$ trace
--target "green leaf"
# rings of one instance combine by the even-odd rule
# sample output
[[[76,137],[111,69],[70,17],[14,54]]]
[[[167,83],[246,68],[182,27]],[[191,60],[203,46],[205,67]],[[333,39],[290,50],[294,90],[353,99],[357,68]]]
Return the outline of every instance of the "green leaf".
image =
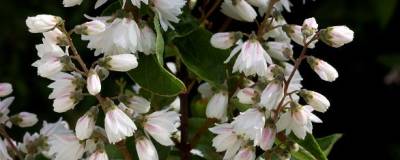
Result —
[[[223,84],[226,78],[226,73],[225,66],[223,62],[227,58],[229,54],[229,50],[223,50],[217,49],[211,46],[210,40],[212,33],[203,28],[202,27],[185,37],[177,38],[174,42],[180,51],[178,55],[191,72],[197,75],[200,79],[204,80],[217,87]]]
[[[186,10],[183,13],[180,17],[180,21],[179,23],[175,25],[175,30],[170,30],[165,34],[167,34],[166,41],[167,43],[171,42],[176,38],[185,37],[187,36],[198,29],[200,27],[200,23],[199,23],[197,18],[192,15],[191,16],[191,12]]]
[[[149,91],[156,95],[163,96],[172,97],[177,95],[183,92],[187,89],[186,88],[183,82],[176,77],[165,69],[161,64],[157,62],[157,59],[155,55],[146,56],[143,54],[139,54],[139,58],[138,61],[139,65],[137,68],[127,72],[131,79],[132,79],[142,87],[142,89]]]
[[[158,15],[156,13],[156,16],[154,18],[154,25],[156,32],[157,37],[156,38],[156,54],[158,62],[162,65],[163,65],[163,61],[164,47],[164,41],[163,36],[161,30],[161,28]]]
[[[317,160],[313,155],[302,147],[300,145],[299,151],[294,153],[292,153],[292,159],[295,160]]]
[[[123,156],[116,147],[117,146],[111,145],[107,145],[106,144],[105,149],[110,160],[111,159],[121,159],[125,158]]]
[[[307,134],[307,135],[304,140],[298,139],[297,137],[293,136],[291,136],[293,140],[294,140],[302,147],[310,153],[318,160],[327,160],[327,157],[324,152],[319,145],[317,141],[312,134]]]
[[[321,138],[318,138],[317,141],[323,151],[324,151],[325,155],[329,155],[330,152],[334,145],[343,135],[341,134],[332,134],[332,135]]]

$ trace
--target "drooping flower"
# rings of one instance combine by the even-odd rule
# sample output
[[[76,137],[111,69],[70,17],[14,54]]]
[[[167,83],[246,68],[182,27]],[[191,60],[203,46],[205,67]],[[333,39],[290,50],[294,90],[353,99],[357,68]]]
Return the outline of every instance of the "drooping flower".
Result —
[[[44,14],[40,14],[33,17],[28,17],[26,20],[26,24],[28,27],[30,32],[33,33],[41,33],[49,31],[55,28],[56,26],[57,25],[62,22],[62,19],[59,17],[51,15]]]
[[[266,151],[271,149],[275,141],[276,133],[276,128],[269,125],[267,125],[267,126],[263,128],[260,133],[256,135],[255,144],[256,145],[261,146],[259,147],[265,151]]]
[[[140,46],[139,50],[145,54],[147,55],[154,54],[156,49],[156,36],[153,30],[146,24],[140,30],[141,32],[139,44]]]
[[[221,92],[216,93],[210,100],[207,105],[206,114],[207,117],[209,118],[213,118],[217,119],[221,121],[226,121],[228,117],[227,116],[228,102],[229,96],[228,98],[228,93],[224,91],[219,91]]]
[[[91,49],[95,49],[95,55],[97,56],[103,53],[105,55],[112,55],[121,54],[136,53],[138,49],[139,40],[140,34],[140,29],[136,23],[133,19],[125,18],[116,18],[110,23],[106,22],[107,17],[102,17],[95,19],[101,21],[106,24],[106,29],[102,32],[96,34],[88,35],[82,35],[82,40],[88,40],[89,42],[87,47]]]
[[[76,123],[75,130],[76,135],[78,139],[83,140],[84,140],[90,137],[92,134],[95,128],[95,126],[98,110],[96,106],[93,107],[81,117],[80,117]]]
[[[230,17],[236,20],[248,22],[253,22],[257,16],[257,14],[253,7],[246,1],[244,0],[224,0],[224,1],[221,6],[221,12]]]
[[[221,152],[226,151],[223,159],[225,160],[232,159],[236,154],[240,148],[245,143],[243,139],[238,135],[235,133],[232,124],[224,123],[223,124],[219,124],[214,127],[209,129],[212,133],[217,134],[213,139],[212,142],[212,146],[217,149],[216,150],[217,152]]]
[[[172,111],[167,110],[169,109],[164,109],[164,110],[154,112],[150,114],[145,116],[145,121],[143,125],[144,126],[144,130],[149,134],[159,143],[165,146],[170,146],[174,145],[174,143],[171,138],[173,133],[178,131],[177,129],[180,125],[179,121],[180,121],[178,112]]]
[[[286,130],[287,135],[293,132],[298,138],[303,139],[305,138],[307,132],[308,133],[312,133],[312,122],[318,123],[322,123],[322,121],[316,116],[312,113],[314,107],[310,106],[306,105],[307,106],[301,106],[297,104],[294,105],[296,106],[290,108],[288,112],[282,114],[280,118],[277,122],[276,124],[277,128],[277,132],[282,132],[280,131]]]
[[[129,54],[123,54],[107,56],[102,59],[103,63],[102,61],[103,68],[104,67],[110,70],[115,71],[122,72],[126,72],[137,67],[138,65],[137,59],[135,55],[131,54],[127,53]]]
[[[31,65],[38,68],[38,75],[42,76],[43,77],[50,78],[63,70],[66,64],[62,61],[69,55],[63,51],[61,47],[57,45],[53,42],[48,39],[44,38],[43,40],[43,44],[36,45],[37,53],[40,58],[40,59],[36,61]]]
[[[170,22],[178,23],[179,21],[178,15],[182,14],[182,10],[181,10],[186,3],[186,0],[153,0],[153,8],[152,6],[153,11],[157,14],[160,21],[161,26],[165,32],[169,28],[175,29],[174,28],[173,26]]]
[[[254,90],[256,89],[250,88],[244,88],[242,89],[241,89],[237,92],[236,97],[238,97],[239,102],[243,104],[254,104],[255,102],[255,98],[257,94],[258,93]]]
[[[54,109],[55,112],[62,113],[74,108],[77,103],[81,100],[82,96],[81,91],[84,81],[79,74],[72,75],[70,74],[61,72],[51,79],[55,81],[48,86],[48,87],[53,89],[52,93],[49,95],[49,99],[54,99],[53,105]]]
[[[321,94],[317,92],[303,89],[303,90],[299,91],[301,92],[299,93],[302,98],[317,111],[320,112],[326,112],[329,107],[330,107],[330,103],[328,99],[324,96]]]
[[[90,70],[88,74],[88,76],[86,82],[86,87],[88,91],[91,95],[98,95],[96,94],[100,93],[101,89],[101,81],[99,76],[95,70]]]
[[[240,50],[239,56],[237,58],[233,67],[233,71],[231,72],[239,72],[243,73],[247,76],[253,75],[264,76],[266,75],[268,66],[267,63],[272,64],[273,63],[271,58],[268,54],[264,49],[258,40],[252,38],[243,43],[242,45],[240,41],[239,40],[238,46],[234,48],[225,63],[228,63],[232,57],[236,55],[239,51]]]
[[[81,4],[83,0],[63,0],[63,3],[64,7],[72,7],[78,5],[80,5]]]
[[[13,92],[13,89],[11,84],[9,83],[0,83],[0,97],[4,97],[7,96]]]
[[[329,27],[326,29],[321,31],[321,40],[327,44],[333,47],[337,48],[343,46],[343,45],[351,42],[354,38],[354,31],[353,31],[346,26],[332,26],[334,27]]]
[[[257,108],[251,108],[241,113],[236,117],[235,117],[233,123],[232,121],[233,128],[236,134],[240,135],[248,139],[254,140],[255,139],[257,134],[261,131],[265,124],[265,117],[263,112],[262,112]]]
[[[50,145],[49,154],[53,155],[55,160],[68,160],[68,159],[72,160],[76,160],[80,159],[83,155],[84,151],[85,151],[84,146],[75,135],[71,132],[67,134],[54,134],[49,137],[48,141],[49,147]]]
[[[132,109],[133,109],[133,111],[138,113],[141,114],[147,113],[150,110],[151,104],[148,100],[144,98],[139,96],[133,96],[135,95],[127,97],[122,101],[128,107]]]
[[[308,64],[311,66],[311,67],[318,75],[322,80],[326,81],[331,82],[335,81],[338,77],[339,76],[337,70],[332,66],[328,63],[320,59],[316,58],[312,56],[307,57],[307,59]]]
[[[59,44],[67,44],[66,35],[57,28],[54,29],[43,33],[44,38],[46,39],[48,43]]]
[[[133,135],[133,134],[137,128],[133,121],[122,111],[116,106],[111,102],[112,103],[109,109],[106,113],[105,120],[105,128],[109,142],[113,144]]]
[[[156,148],[155,147],[151,141],[146,137],[140,137],[136,139],[136,150],[138,154],[139,160],[157,160],[159,159]]]
[[[242,33],[240,32],[221,32],[213,35],[210,40],[211,45],[216,48],[223,49],[227,49],[231,47],[242,37]]]
[[[282,82],[278,81],[271,81],[264,90],[261,95],[260,105],[261,105],[270,110],[276,109],[278,107],[278,103],[280,102],[284,95],[284,88]]]

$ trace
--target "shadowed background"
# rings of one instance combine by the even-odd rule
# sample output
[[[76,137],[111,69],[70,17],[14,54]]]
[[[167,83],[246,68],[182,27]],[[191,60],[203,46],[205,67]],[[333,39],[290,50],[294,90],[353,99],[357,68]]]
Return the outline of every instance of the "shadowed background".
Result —
[[[291,13],[284,13],[288,23],[299,24],[306,18],[315,17],[321,29],[333,25],[347,25],[356,32],[354,42],[339,49],[333,49],[321,43],[309,53],[325,60],[337,68],[339,72],[339,79],[333,83],[323,82],[313,73],[307,65],[301,65],[301,74],[305,77],[304,86],[309,89],[319,91],[331,100],[331,108],[326,114],[318,114],[325,123],[315,125],[314,132],[317,138],[334,133],[344,133],[344,137],[337,143],[329,157],[333,159],[400,159],[400,132],[398,128],[400,120],[399,111],[400,86],[395,84],[385,84],[384,79],[392,69],[400,65],[400,51],[398,42],[400,23],[400,13],[398,0],[326,0],[308,1],[305,6],[298,0],[291,0],[296,1]],[[52,101],[46,99],[51,90],[46,87],[50,82],[36,75],[36,69],[30,66],[38,58],[34,45],[40,43],[41,35],[29,33],[25,25],[25,17],[43,13],[58,15],[66,19],[70,28],[84,21],[83,14],[98,15],[98,11],[92,9],[94,1],[85,0],[81,6],[72,8],[63,8],[60,0],[35,0],[23,1],[3,0],[0,9],[0,14],[2,22],[0,26],[0,82],[11,82],[15,88],[13,94],[16,98],[11,110],[13,113],[23,110],[38,113],[40,120],[54,121],[62,115],[68,120],[72,120],[79,116],[70,112],[64,114],[58,114],[52,111]],[[247,28],[247,24],[233,22],[228,29],[235,30]],[[20,138],[25,131],[16,129],[12,134]],[[216,13],[210,18],[211,22],[222,17],[221,13]],[[218,24],[214,24],[211,30],[217,30]],[[41,125],[37,125],[29,131],[37,130]],[[82,54],[91,54],[86,48]],[[295,48],[295,54],[299,52],[299,48]],[[393,80],[399,79],[395,75]]]

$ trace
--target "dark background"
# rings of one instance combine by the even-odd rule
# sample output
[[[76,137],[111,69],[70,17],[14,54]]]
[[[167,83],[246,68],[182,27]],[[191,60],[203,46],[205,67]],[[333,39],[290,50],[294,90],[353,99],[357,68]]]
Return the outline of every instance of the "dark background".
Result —
[[[285,13],[288,23],[302,24],[303,19],[315,16],[321,28],[333,25],[347,25],[355,31],[355,37],[354,42],[339,49],[334,49],[320,43],[316,49],[310,51],[310,53],[329,62],[339,70],[339,79],[333,83],[322,82],[305,64],[301,68],[303,77],[307,77],[304,81],[304,86],[309,89],[319,91],[328,97],[331,102],[331,108],[326,114],[318,114],[325,123],[315,126],[314,133],[318,138],[333,133],[344,133],[344,137],[338,142],[330,155],[330,159],[400,159],[400,133],[399,129],[400,115],[400,88],[398,84],[384,84],[384,77],[392,70],[393,66],[400,65],[399,57],[400,17],[399,3],[395,0],[327,0],[307,1],[306,5],[302,5],[301,0],[292,0],[295,5],[291,13]],[[69,21],[67,23],[70,27],[84,21],[82,14],[97,15],[99,11],[92,11],[94,1],[84,0],[83,5],[72,8],[63,8],[60,0],[29,0],[24,1],[2,0],[0,7],[0,82],[12,82],[16,99],[11,108],[12,113],[23,110],[38,113],[40,120],[46,120],[53,121],[62,115],[67,119],[75,116],[70,112],[63,114],[52,113],[52,101],[46,99],[51,90],[45,87],[51,82],[36,75],[36,69],[30,66],[38,58],[34,46],[40,42],[41,34],[32,34],[28,32],[25,23],[26,17],[42,13],[58,15]],[[249,25],[233,22],[228,29],[234,30],[248,27]],[[12,134],[18,137],[22,135],[24,131],[16,129]],[[210,20],[218,19],[221,15],[217,13]],[[39,129],[40,125],[36,125],[31,131]],[[300,49],[296,48],[295,53]],[[218,26],[213,26],[214,30]]]

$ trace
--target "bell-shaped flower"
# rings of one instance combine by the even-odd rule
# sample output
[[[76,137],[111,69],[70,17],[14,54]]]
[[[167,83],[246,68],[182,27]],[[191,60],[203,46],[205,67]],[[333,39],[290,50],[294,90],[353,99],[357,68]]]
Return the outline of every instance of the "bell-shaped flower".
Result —
[[[221,6],[221,12],[230,17],[234,19],[239,21],[252,22],[256,19],[257,15],[256,11],[254,9],[247,1],[243,0],[224,0],[224,1]]]
[[[150,114],[145,116],[145,121],[143,125],[144,126],[144,130],[153,137],[156,141],[162,145],[166,146],[170,146],[174,145],[174,143],[171,138],[173,133],[178,131],[177,128],[178,128],[180,124],[180,120],[179,115],[177,112],[173,111],[169,111],[168,109],[164,109],[164,110],[154,112]]]
[[[114,144],[128,137],[132,136],[136,129],[137,129],[136,126],[133,121],[110,100],[109,99],[110,105],[106,114],[104,122],[105,122],[105,129],[107,136],[108,139],[110,143]]]
[[[94,106],[76,121],[75,132],[78,139],[83,140],[90,138],[95,128],[95,126],[98,110],[96,106]]]
[[[67,62],[63,62],[64,56],[65,58],[69,55],[63,51],[61,47],[57,45],[53,42],[48,39],[44,38],[43,40],[43,44],[36,45],[37,53],[40,58],[40,59],[36,61],[31,65],[38,68],[38,75],[42,76],[43,77],[50,78],[63,70]]]
[[[235,117],[233,122],[232,123],[234,131],[239,135],[241,135],[247,139],[255,140],[257,134],[261,131],[265,124],[265,118],[264,113],[257,108],[251,108],[241,113],[236,117]]]
[[[138,154],[139,160],[157,160],[159,159],[156,148],[155,147],[151,141],[151,140],[146,137],[138,137],[140,138],[136,138],[136,150]]]
[[[221,92],[216,93],[210,100],[207,105],[206,114],[207,118],[213,118],[217,119],[221,121],[226,121],[228,117],[227,118],[228,100],[229,100],[228,93],[224,91],[219,91]]]
[[[161,26],[165,32],[169,28],[170,28],[174,29],[173,24],[172,26],[171,22],[177,23],[180,21],[179,20],[178,16],[182,14],[182,9],[185,5],[186,4],[186,0],[153,0],[153,8],[152,6],[153,11],[157,14],[160,21]]]
[[[156,35],[152,29],[146,24],[140,29],[141,32],[139,44],[140,46],[139,50],[145,54],[147,55],[154,54],[156,49]]]
[[[232,124],[224,123],[223,124],[219,124],[209,129],[211,133],[218,134],[213,138],[212,142],[212,146],[215,148],[217,152],[221,152],[226,151],[223,159],[225,160],[232,159],[236,154],[240,148],[241,146],[245,144],[244,140],[238,135],[235,133]]]
[[[240,32],[219,32],[221,33],[216,33],[211,37],[210,42],[213,47],[221,49],[227,49],[231,47],[242,37],[242,33]]]
[[[269,110],[273,110],[277,108],[279,103],[282,99],[284,95],[284,89],[283,85],[281,81],[273,81],[269,83],[262,93],[261,96],[260,104]]]

